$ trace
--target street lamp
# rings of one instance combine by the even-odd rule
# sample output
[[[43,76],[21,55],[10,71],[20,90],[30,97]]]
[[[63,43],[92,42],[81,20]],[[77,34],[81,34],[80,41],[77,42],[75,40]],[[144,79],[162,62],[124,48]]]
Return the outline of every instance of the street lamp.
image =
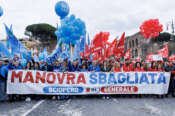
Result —
[[[172,18],[172,21],[168,21],[167,24],[167,33],[169,30],[169,26],[171,29],[171,31],[170,34],[171,32],[170,41],[172,41],[175,39],[173,38],[174,32],[174,23]]]

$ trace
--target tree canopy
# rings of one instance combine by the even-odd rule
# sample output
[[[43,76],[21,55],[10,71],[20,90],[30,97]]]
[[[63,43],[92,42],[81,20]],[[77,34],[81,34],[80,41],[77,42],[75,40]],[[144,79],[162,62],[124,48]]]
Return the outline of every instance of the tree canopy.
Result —
[[[161,33],[160,34],[160,35],[154,39],[152,39],[154,43],[155,42],[167,42],[171,40],[175,41],[175,36],[169,33],[165,32]]]
[[[161,33],[159,33],[161,34],[157,37],[151,40],[153,43],[159,43],[157,44],[162,45],[162,49],[164,47],[163,43],[165,42],[169,42],[168,47],[169,51],[169,55],[174,54],[175,53],[174,49],[175,51],[175,45],[174,47],[175,43],[175,35],[165,32]]]
[[[25,30],[25,35],[32,37],[36,37],[40,39],[40,41],[47,41],[50,37],[51,39],[54,38],[55,40],[56,36],[55,34],[56,28],[51,25],[43,23],[39,23],[41,24],[36,24],[28,25]]]

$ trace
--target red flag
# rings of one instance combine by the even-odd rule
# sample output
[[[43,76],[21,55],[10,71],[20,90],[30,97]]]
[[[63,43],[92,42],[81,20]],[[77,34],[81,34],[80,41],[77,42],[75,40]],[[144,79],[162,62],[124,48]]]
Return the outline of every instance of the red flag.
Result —
[[[131,56],[130,47],[125,54],[124,57],[124,59],[129,59],[130,61]]]
[[[118,45],[117,40],[113,42],[113,53],[116,54],[117,54],[118,51],[117,48]]]
[[[111,44],[114,45],[116,45],[118,39],[117,38],[113,40]]]
[[[168,46],[168,45],[167,43],[164,47],[163,49],[162,47],[162,49],[158,51],[158,54],[164,58],[167,58],[169,53]]]
[[[118,47],[119,53],[120,51],[123,55],[124,53],[124,51],[125,47],[124,49],[125,37],[125,33],[123,33],[119,41]]]
[[[107,51],[108,45],[109,47],[111,43],[107,42],[109,38],[110,33],[108,32],[100,32],[100,33],[96,35],[92,41],[91,52],[92,53],[96,53],[94,54],[99,53],[98,56],[100,58],[103,60],[105,60],[105,59],[107,56]]]
[[[96,35],[92,41],[93,47],[96,46],[96,47],[101,46],[105,45],[104,44],[109,38],[110,33],[108,32],[99,32],[101,33],[97,34]]]
[[[91,53],[90,49],[88,45],[86,45],[86,47],[85,51],[80,54],[83,58],[89,59],[89,57]]]
[[[107,48],[107,51],[106,56],[109,57],[113,55],[113,46],[111,44],[111,46]]]
[[[135,62],[141,62],[141,59],[139,57],[135,59]]]
[[[146,61],[151,62],[153,61],[152,55],[153,57],[154,53],[152,51],[152,53],[146,56]]]
[[[170,61],[175,61],[175,54],[171,56],[167,59]]]
[[[124,46],[125,40],[125,32],[124,32],[121,37],[119,41],[119,43],[117,47],[115,45],[114,50],[115,56],[119,58],[123,56],[124,56],[124,52],[125,48]]]
[[[112,43],[106,42],[106,47],[107,45],[106,50],[106,56],[107,58],[113,55],[114,55],[115,48],[116,50],[117,48],[117,39],[118,38],[114,39]]]
[[[94,53],[96,54],[93,54],[93,60],[98,60],[99,58],[99,57],[98,53]]]
[[[111,56],[113,56],[109,54],[109,51],[112,45],[110,42],[105,42],[103,48],[102,53],[104,54],[102,54],[105,59]]]
[[[93,46],[95,47],[91,47],[91,53],[97,53],[101,51],[102,49],[102,47],[100,46]]]

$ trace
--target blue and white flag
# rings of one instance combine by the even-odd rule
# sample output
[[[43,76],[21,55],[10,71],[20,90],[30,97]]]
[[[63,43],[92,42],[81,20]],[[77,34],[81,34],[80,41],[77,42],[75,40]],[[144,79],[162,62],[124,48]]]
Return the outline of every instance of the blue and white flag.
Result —
[[[2,54],[8,58],[10,58],[10,54],[8,50],[5,45],[1,42],[0,43],[0,54]]]
[[[86,35],[82,37],[80,41],[80,51],[83,52],[85,51],[86,47]]]
[[[12,57],[16,54],[14,53],[20,53],[20,54],[25,53],[28,51],[25,49],[23,43],[22,45],[20,41],[18,41],[18,40],[12,32],[12,26],[10,30],[5,24],[4,24],[7,36],[8,42],[9,45],[11,49],[11,53]]]

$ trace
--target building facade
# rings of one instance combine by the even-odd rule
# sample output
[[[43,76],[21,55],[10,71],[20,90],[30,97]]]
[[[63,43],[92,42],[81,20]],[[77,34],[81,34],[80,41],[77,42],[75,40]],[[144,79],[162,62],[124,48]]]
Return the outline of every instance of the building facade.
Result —
[[[160,46],[155,43],[153,43],[149,40],[144,38],[140,33],[141,32],[139,32],[135,34],[127,37],[125,39],[125,50],[128,50],[130,47],[130,50],[132,57],[130,58],[134,59],[139,58],[144,60],[149,53],[150,55],[153,51],[154,53],[159,50]]]

